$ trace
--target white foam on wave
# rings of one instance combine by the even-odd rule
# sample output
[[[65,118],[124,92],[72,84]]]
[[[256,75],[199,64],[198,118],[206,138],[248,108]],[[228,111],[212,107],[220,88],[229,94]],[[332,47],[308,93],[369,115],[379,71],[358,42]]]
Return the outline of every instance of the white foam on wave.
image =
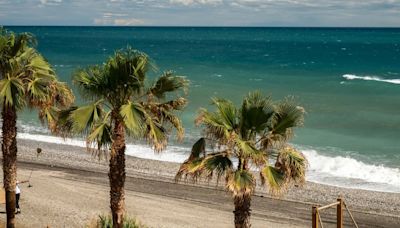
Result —
[[[173,162],[177,162],[181,163],[187,159],[187,153],[188,149],[183,147],[173,146],[168,146],[166,150],[161,153],[156,154],[150,146],[146,145],[139,145],[127,144],[127,148],[126,153],[127,155],[134,156],[140,158],[155,160]],[[82,140],[76,139],[71,139],[67,138],[65,139],[58,137],[53,136],[36,134],[22,133],[18,133],[18,138],[28,140],[29,140],[65,145],[77,146],[86,148],[86,142]]]
[[[351,74],[344,74],[342,77],[348,80],[359,80],[374,81],[390,83],[395,84],[400,84],[400,79],[386,79],[376,76],[359,76]]]
[[[322,155],[313,149],[305,149],[300,147],[302,152],[306,157],[309,163],[309,167],[306,180],[314,182],[344,187],[383,191],[400,193],[400,168],[392,168],[381,165],[377,165],[367,164],[350,157],[337,156],[333,157]],[[166,151],[157,154],[147,145],[138,145],[128,144],[126,154],[140,158],[155,160],[181,163],[187,159],[190,148],[179,146],[168,146]],[[86,147],[85,141],[77,139],[63,139],[59,137],[46,135],[23,133],[19,133],[18,138],[43,142],[82,147]]]
[[[47,143],[51,143],[64,145],[68,145],[82,147],[86,147],[86,145],[85,141],[76,139],[70,139],[68,138],[64,139],[60,137],[51,136],[47,135],[34,134],[24,133],[18,133],[17,136],[17,138],[28,140],[38,141]]]
[[[352,179],[358,182],[363,181],[366,183],[378,183],[393,186],[391,189],[397,189],[396,192],[400,192],[400,168],[391,168],[380,165],[367,164],[350,157],[344,157],[340,156],[332,157],[319,154],[314,150],[301,150],[308,160],[309,164],[310,180],[316,182],[324,182],[323,177],[335,177]],[[373,189],[373,187],[368,187],[368,189]],[[355,187],[351,185],[347,187]],[[383,188],[375,188],[381,190]]]

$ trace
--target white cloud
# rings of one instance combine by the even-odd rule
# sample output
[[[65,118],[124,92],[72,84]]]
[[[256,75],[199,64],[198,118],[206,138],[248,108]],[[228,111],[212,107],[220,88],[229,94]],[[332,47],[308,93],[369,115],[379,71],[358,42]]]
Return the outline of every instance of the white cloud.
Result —
[[[125,17],[129,15],[125,13],[118,13],[106,12],[108,13],[103,13],[103,17],[107,18],[114,17]]]
[[[40,3],[43,5],[57,5],[61,4],[63,0],[40,0]]]
[[[0,16],[2,24],[15,25],[91,25],[95,23],[101,25],[138,25],[143,24],[150,25],[157,25],[232,26],[375,26],[396,27],[400,26],[400,0],[278,0],[0,0]]]
[[[107,18],[102,17],[104,18],[98,18],[94,19],[94,24],[99,25],[107,25],[124,26],[130,26],[141,25],[145,24],[145,21],[140,19],[132,18]]]
[[[395,0],[362,0],[364,1],[356,0],[345,0],[347,1],[339,0],[317,0],[319,1],[313,0],[235,0],[229,1],[225,0],[225,2],[229,2],[233,6],[237,6],[253,8],[260,8],[275,7],[280,6],[286,8],[304,7],[317,8],[333,8],[337,9],[350,8],[354,9],[375,6],[382,6],[386,5],[388,7],[394,7],[399,6],[399,1]]]
[[[170,0],[170,3],[177,4],[182,4],[188,6],[188,5],[199,4],[205,5],[209,4],[214,5],[220,4],[224,1],[222,0]]]
[[[134,18],[127,18],[125,19],[114,19],[114,25],[123,26],[142,25],[146,23],[143,20]]]

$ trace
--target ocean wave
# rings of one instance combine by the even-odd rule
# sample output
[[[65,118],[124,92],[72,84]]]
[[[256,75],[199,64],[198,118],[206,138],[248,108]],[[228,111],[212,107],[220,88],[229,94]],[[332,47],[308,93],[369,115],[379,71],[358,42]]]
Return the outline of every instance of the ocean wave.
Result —
[[[126,151],[126,155],[147,159],[172,162],[177,162],[181,163],[187,159],[188,155],[187,153],[188,149],[184,147],[174,146],[168,146],[166,151],[162,153],[155,153],[153,149],[150,146],[137,144],[138,145],[128,144],[126,146],[127,150]],[[28,140],[38,141],[42,142],[81,147],[86,148],[86,143],[84,140],[76,139],[70,139],[68,138],[64,139],[59,137],[46,135],[25,133],[18,133],[18,138]]]
[[[358,183],[358,185],[362,188],[364,182],[364,188],[368,185],[367,189],[388,191],[388,189],[384,189],[376,184],[375,189],[371,183],[390,185],[390,191],[400,192],[400,168],[392,168],[381,165],[377,165],[367,164],[350,157],[346,157],[340,156],[332,157],[319,154],[316,150],[306,149],[308,150],[301,150],[308,160],[309,164],[309,180],[316,182],[326,183],[325,179],[344,178],[351,179]],[[349,181],[350,186],[347,187],[352,187],[352,181]],[[346,184],[341,184],[345,187]]]
[[[381,78],[377,76],[359,76],[351,74],[344,74],[342,77],[348,80],[360,80],[373,81],[384,82],[394,84],[400,84],[400,79],[387,79]]]
[[[316,150],[299,146],[300,149],[306,157],[309,163],[309,167],[307,175],[307,180],[313,182],[327,184],[336,186],[354,188],[392,192],[400,192],[400,169],[387,167],[380,165],[367,164],[350,157],[337,156],[335,157],[326,156],[319,153]],[[162,153],[154,153],[150,146],[142,144],[127,144],[127,149],[126,154],[140,158],[155,160],[181,163],[187,159],[190,148],[188,147],[171,145]],[[58,137],[46,135],[23,133],[19,133],[18,138],[43,142],[83,147],[87,147],[85,141],[78,139],[63,139]]]
[[[29,122],[30,123],[24,123],[24,121],[17,120],[17,125],[18,129],[25,133],[27,132],[35,134],[37,133],[46,134],[50,133],[50,132],[46,127]]]
[[[69,65],[59,64],[55,64],[54,67],[61,68],[68,68],[73,66],[74,65]]]

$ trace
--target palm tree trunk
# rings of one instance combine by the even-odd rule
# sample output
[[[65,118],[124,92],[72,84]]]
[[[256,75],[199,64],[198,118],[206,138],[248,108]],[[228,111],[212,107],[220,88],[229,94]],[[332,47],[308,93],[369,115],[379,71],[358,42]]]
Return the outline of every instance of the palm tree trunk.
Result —
[[[16,183],[16,174],[17,169],[16,165],[17,157],[17,146],[16,137],[17,133],[16,122],[17,117],[15,108],[13,106],[3,105],[2,117],[3,121],[2,126],[2,131],[3,141],[2,145],[3,161],[3,182],[6,195],[6,203],[7,223],[7,227],[11,228],[15,227],[15,217],[16,197],[15,193]]]
[[[112,118],[114,123],[113,134],[113,142],[112,144],[109,168],[110,194],[110,203],[113,221],[113,227],[117,228],[121,228],[123,224],[123,220],[125,213],[125,194],[124,190],[125,176],[125,131],[122,119],[116,110],[112,112]]]
[[[249,228],[251,227],[250,220],[251,211],[250,207],[251,203],[251,195],[247,194],[241,194],[239,195],[235,195],[234,198],[235,209],[234,213],[235,219],[235,228]]]

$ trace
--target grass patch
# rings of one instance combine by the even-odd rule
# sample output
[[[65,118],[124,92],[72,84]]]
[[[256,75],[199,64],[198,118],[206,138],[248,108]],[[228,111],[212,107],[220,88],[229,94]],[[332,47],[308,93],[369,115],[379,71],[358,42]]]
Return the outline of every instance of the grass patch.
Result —
[[[86,227],[88,228],[113,228],[113,226],[112,217],[109,215],[99,215],[97,219],[93,219],[91,223]],[[123,223],[123,227],[126,228],[145,228],[147,227],[143,225],[134,218],[130,218],[127,216],[125,216]]]

